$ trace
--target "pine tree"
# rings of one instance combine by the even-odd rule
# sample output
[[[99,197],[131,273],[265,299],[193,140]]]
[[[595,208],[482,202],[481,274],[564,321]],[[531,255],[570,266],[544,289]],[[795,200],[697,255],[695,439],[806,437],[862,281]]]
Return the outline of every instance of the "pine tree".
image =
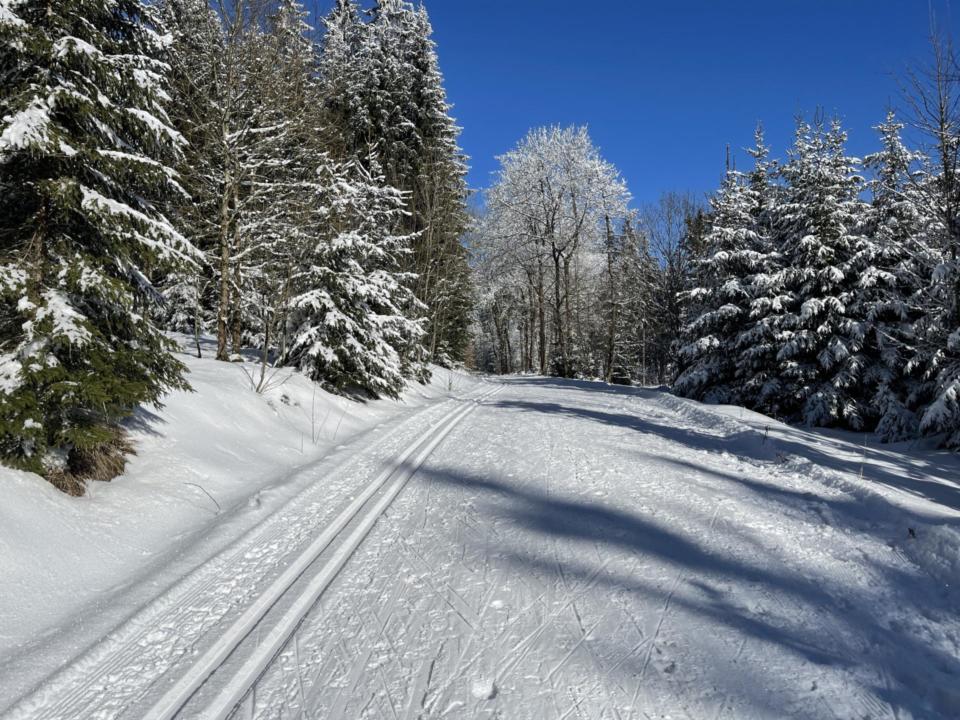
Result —
[[[166,264],[181,261],[195,254],[189,242],[174,230],[161,211],[163,197],[181,191],[172,168],[184,139],[171,127],[165,111],[163,41],[151,9],[136,0],[26,0],[13,5],[5,2],[0,18],[0,251],[2,267],[2,393],[0,397],[0,453],[9,463],[51,475],[82,477],[90,468],[94,454],[120,448],[118,424],[139,403],[158,403],[165,390],[186,387],[182,365],[170,354],[171,344],[152,322],[149,311],[157,296],[147,277]]]

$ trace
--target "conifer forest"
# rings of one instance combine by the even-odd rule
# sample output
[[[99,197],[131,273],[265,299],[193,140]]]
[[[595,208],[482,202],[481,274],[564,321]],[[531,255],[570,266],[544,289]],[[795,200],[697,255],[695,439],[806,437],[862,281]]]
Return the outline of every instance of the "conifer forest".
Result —
[[[0,720],[367,720],[950,719],[960,718],[960,65],[950,13],[933,3],[666,0],[608,7],[512,0],[0,0]],[[899,66],[908,46],[925,54]],[[808,105],[809,87],[830,99]]]

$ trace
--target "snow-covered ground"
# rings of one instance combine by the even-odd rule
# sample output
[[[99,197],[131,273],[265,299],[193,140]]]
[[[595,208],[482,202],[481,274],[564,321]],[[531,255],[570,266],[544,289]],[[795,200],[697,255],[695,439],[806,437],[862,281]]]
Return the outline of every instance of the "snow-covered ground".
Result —
[[[0,509],[3,585],[0,709],[34,689],[7,712],[13,718],[220,717],[242,698],[240,717],[269,718],[727,718],[960,718],[960,461],[931,447],[879,446],[861,436],[798,430],[741,409],[704,406],[659,392],[537,377],[484,381],[442,374],[415,401],[417,412],[378,402],[361,409],[323,395],[323,408],[349,409],[336,440],[329,429],[321,448],[298,455],[304,421],[276,395],[252,397],[241,373],[229,388],[221,365],[194,363],[198,397],[173,399],[160,416],[145,422],[130,475],[78,501],[58,497],[34,479],[8,472],[14,500]],[[309,413],[312,391],[299,383],[288,396]],[[35,687],[36,681],[76,654],[79,660]],[[223,507],[217,517],[208,497],[183,482],[201,484]],[[83,653],[95,627],[106,640]],[[61,572],[75,595],[53,589]],[[363,435],[377,421],[391,426]]]
[[[142,411],[130,428],[138,454],[130,461],[125,475],[111,483],[92,483],[85,498],[65,497],[37,476],[0,467],[3,492],[0,507],[0,710],[50,671],[79,653],[190,571],[200,565],[310,485],[323,483],[333,468],[357,446],[375,443],[417,412],[467,392],[479,382],[468,374],[436,368],[428,386],[413,384],[399,401],[358,402],[323,392],[297,372],[278,372],[268,393],[256,394],[249,378],[259,372],[254,363],[216,363],[208,343],[204,360],[195,358],[190,340],[183,339],[193,392],[169,395],[161,411]]]

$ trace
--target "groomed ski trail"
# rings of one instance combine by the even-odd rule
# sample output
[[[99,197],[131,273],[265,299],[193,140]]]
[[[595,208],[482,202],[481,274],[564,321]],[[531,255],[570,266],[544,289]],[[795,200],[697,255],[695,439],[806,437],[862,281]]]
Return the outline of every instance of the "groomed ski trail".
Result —
[[[315,582],[295,595],[297,613],[305,613],[363,538],[356,530],[342,543],[335,543],[351,527],[370,529],[409,478],[408,461],[421,462],[466,415],[501,388],[486,384],[462,397],[422,409],[358,457],[348,458],[246,534],[240,541],[203,565],[96,645],[2,714],[11,720],[34,720],[146,718],[174,718],[195,693],[251,633],[264,630],[261,623],[311,567],[332,553],[333,557],[317,571],[326,583]],[[322,519],[330,509],[328,483],[335,478],[350,480],[349,502],[333,519]],[[282,625],[269,628],[276,638],[287,636],[298,620],[287,612]],[[365,473],[372,474],[378,464],[385,468],[366,485],[356,486]],[[255,662],[266,665],[271,654],[258,649]],[[257,673],[240,682],[254,683]],[[311,473],[311,466],[296,472]],[[279,639],[272,653],[283,646]]]

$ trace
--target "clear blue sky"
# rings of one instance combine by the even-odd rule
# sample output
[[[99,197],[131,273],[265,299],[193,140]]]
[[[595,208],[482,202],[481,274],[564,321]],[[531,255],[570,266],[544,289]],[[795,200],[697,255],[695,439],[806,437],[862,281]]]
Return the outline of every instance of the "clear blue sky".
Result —
[[[754,125],[762,120],[776,155],[781,155],[792,138],[795,114],[821,108],[842,118],[849,131],[851,153],[862,154],[876,149],[872,127],[883,118],[888,103],[898,104],[903,70],[927,58],[929,21],[927,0],[623,0],[619,2],[577,2],[562,0],[424,0],[434,26],[442,68],[458,122],[463,128],[462,145],[471,157],[471,186],[485,187],[497,165],[494,157],[511,148],[532,125],[585,123],[607,159],[620,167],[638,203],[654,200],[664,190],[708,191],[715,186],[723,170],[726,143],[730,143],[741,164],[749,160],[741,149],[751,145]],[[933,8],[942,27],[952,20],[946,1],[934,0]]]
[[[883,119],[887,105],[899,103],[899,83],[907,66],[925,60],[928,48],[929,20],[927,0],[627,0],[612,2],[560,0],[424,0],[433,22],[441,64],[455,116],[463,128],[462,145],[471,158],[471,186],[485,187],[497,165],[495,157],[512,148],[530,127],[549,124],[586,124],[605,157],[621,169],[638,204],[653,200],[664,190],[712,191],[722,174],[726,143],[730,143],[742,167],[749,160],[741,149],[751,145],[755,123],[763,121],[775,155],[782,155],[791,141],[796,113],[811,113],[818,107],[845,120],[853,155],[875,150],[872,126]],[[947,0],[932,0],[940,25],[951,25]]]

